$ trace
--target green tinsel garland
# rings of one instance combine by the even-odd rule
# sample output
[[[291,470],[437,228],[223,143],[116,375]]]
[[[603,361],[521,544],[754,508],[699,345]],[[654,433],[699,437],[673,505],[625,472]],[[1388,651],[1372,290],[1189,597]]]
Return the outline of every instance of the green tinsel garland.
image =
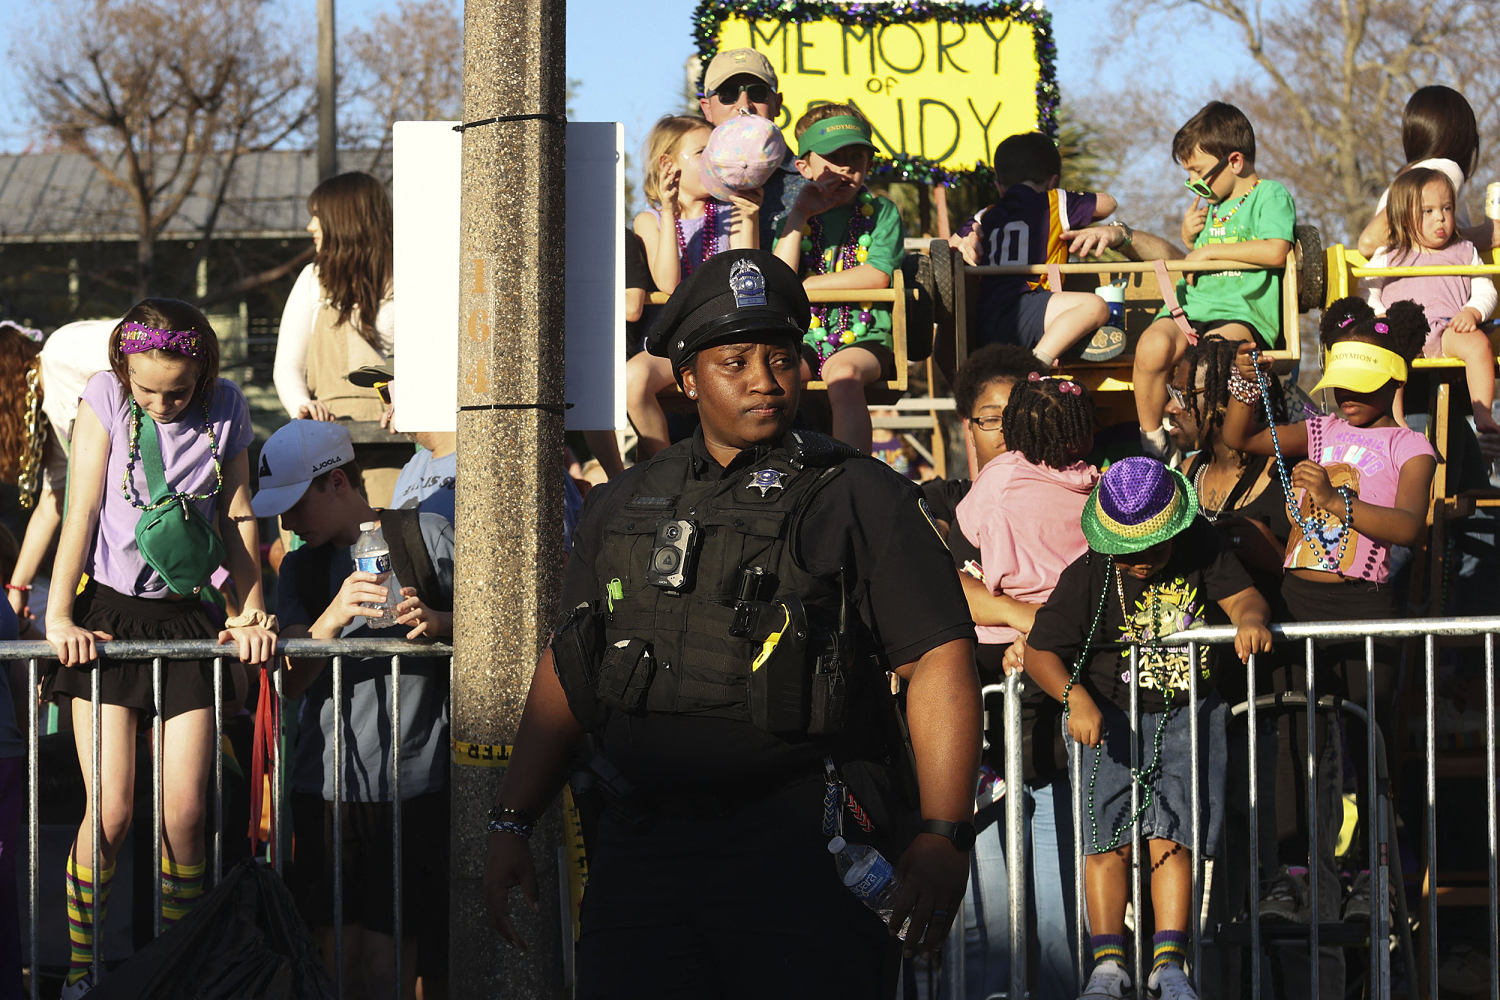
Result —
[[[1055,139],[1059,90],[1056,81],[1056,45],[1053,38],[1050,11],[1028,1],[965,3],[958,0],[910,0],[889,4],[819,2],[815,0],[702,0],[693,15],[693,37],[705,65],[717,51],[719,30],[725,20],[733,17],[794,23],[828,19],[858,25],[943,20],[956,25],[1006,19],[1032,28],[1039,69],[1036,91],[1038,128]],[[913,155],[879,156],[871,176],[894,180],[949,185],[964,176],[988,174],[988,163],[977,163],[970,169],[950,170],[929,159]]]

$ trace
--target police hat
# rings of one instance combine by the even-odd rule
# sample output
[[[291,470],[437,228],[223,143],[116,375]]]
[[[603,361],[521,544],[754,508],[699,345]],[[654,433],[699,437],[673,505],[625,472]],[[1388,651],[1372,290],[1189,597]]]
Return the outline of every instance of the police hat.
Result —
[[[651,329],[646,346],[651,355],[669,358],[676,371],[687,358],[704,348],[722,342],[780,335],[799,341],[807,331],[811,309],[801,282],[791,268],[769,251],[760,250],[733,250],[711,257],[678,286]]]

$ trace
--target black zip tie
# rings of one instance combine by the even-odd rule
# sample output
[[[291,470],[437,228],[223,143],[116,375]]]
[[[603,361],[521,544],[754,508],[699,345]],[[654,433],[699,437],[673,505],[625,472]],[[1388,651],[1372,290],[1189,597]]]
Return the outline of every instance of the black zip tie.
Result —
[[[479,404],[465,405],[458,408],[460,412],[523,410],[541,410],[558,415],[563,415],[567,409],[573,408],[574,404],[516,403],[493,403],[491,404]]]
[[[552,122],[558,124],[567,124],[566,115],[554,113],[534,113],[527,114],[495,116],[452,126],[453,131],[461,133],[468,129],[492,124],[535,120]]]

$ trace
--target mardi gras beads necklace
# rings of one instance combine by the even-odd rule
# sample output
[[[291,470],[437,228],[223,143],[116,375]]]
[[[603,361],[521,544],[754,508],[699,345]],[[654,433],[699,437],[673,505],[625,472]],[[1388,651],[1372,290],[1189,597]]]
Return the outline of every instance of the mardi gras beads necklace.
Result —
[[[874,227],[875,196],[862,188],[857,197],[847,225],[843,242],[835,246],[825,246],[822,216],[813,216],[802,242],[803,274],[816,275],[851,269],[867,261]],[[857,305],[812,306],[806,342],[817,352],[819,370],[826,359],[842,346],[853,343],[865,336],[873,319],[873,312],[868,302]]]
[[[715,253],[717,208],[716,201],[711,198],[705,201],[699,263],[707,262]],[[688,240],[685,236],[681,217],[679,215],[674,221],[676,239],[681,263],[682,275],[684,279],[693,273],[695,262],[691,261],[688,254]]]
[[[1258,178],[1225,216],[1219,216],[1217,204],[1210,207],[1211,225],[1215,227],[1221,227],[1228,223],[1245,203],[1248,198],[1260,182]]]
[[[1160,769],[1165,728],[1174,709],[1172,689],[1160,686],[1165,704],[1153,735],[1153,750],[1150,762],[1140,768],[1131,768],[1131,780],[1142,788],[1142,796],[1138,807],[1128,819],[1114,828],[1107,844],[1100,844],[1095,796],[1098,773],[1104,750],[1102,742],[1096,748],[1089,781],[1087,806],[1089,814],[1091,840],[1095,853],[1104,854],[1116,849],[1126,833],[1150,807],[1153,800],[1150,778]],[[1111,559],[1106,570],[1104,583],[1086,639],[1075,662],[1062,698],[1065,722],[1070,711],[1069,695],[1088,660],[1097,630],[1108,602],[1112,583],[1117,594],[1125,623],[1129,625],[1131,618],[1126,605],[1122,578]],[[1148,586],[1148,624],[1144,635],[1134,637],[1135,644],[1143,648],[1157,648],[1155,630],[1159,621],[1159,593],[1157,588]],[[1154,676],[1154,671],[1148,666],[1143,666],[1138,655],[1136,668]],[[1138,683],[1138,678],[1132,675],[1130,683]]]
[[[1251,359],[1257,378],[1256,393],[1264,406],[1273,449],[1275,466],[1282,489],[1289,518],[1302,532],[1304,537],[1313,547],[1322,568],[1329,572],[1338,573],[1351,532],[1353,516],[1352,512],[1353,492],[1348,485],[1339,485],[1336,489],[1344,503],[1345,512],[1343,520],[1338,527],[1333,541],[1324,541],[1321,523],[1313,516],[1303,517],[1297,504],[1286,461],[1280,448],[1276,425],[1269,398],[1269,386],[1264,372],[1259,365],[1259,348],[1252,346]],[[1231,389],[1239,401],[1253,404],[1253,400]],[[1231,377],[1231,382],[1239,376],[1236,371]]]
[[[122,491],[127,501],[134,507],[143,511],[151,511],[168,504],[180,501],[201,501],[213,498],[222,490],[223,480],[216,433],[209,415],[209,406],[207,400],[203,401],[202,413],[208,435],[215,476],[215,483],[212,491],[199,494],[191,493],[171,493],[155,503],[139,501],[133,483],[133,473],[136,462],[140,459],[139,436],[143,414],[138,404],[132,398],[129,431],[129,441],[126,466],[122,478]]]

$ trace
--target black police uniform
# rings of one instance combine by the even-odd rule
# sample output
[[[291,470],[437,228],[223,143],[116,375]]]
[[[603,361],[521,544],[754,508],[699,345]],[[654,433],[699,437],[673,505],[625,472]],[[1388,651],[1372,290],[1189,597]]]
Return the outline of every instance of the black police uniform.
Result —
[[[578,997],[873,997],[892,994],[899,955],[883,924],[841,885],[827,848],[825,760],[834,760],[877,827],[866,839],[846,816],[846,837],[873,841],[895,862],[917,820],[914,797],[897,791],[900,755],[885,673],[973,630],[952,564],[912,485],[880,463],[820,436],[799,432],[744,450],[725,468],[711,456],[699,432],[589,493],[562,588],[565,607],[575,608],[599,629],[604,664],[583,691],[562,650],[575,630],[561,629],[553,647],[565,693],[620,781],[625,797],[604,812],[595,835],[578,952]],[[684,284],[652,336],[653,352],[673,355],[674,365],[704,345],[751,332],[752,310],[768,312],[756,329],[805,329],[806,303],[794,274],[768,253],[751,251],[719,255]],[[789,700],[756,687],[810,647],[829,650],[839,634],[845,653],[805,665],[813,680]],[[673,548],[670,525],[690,521],[693,552]],[[844,687],[820,686],[828,659],[839,660]]]

